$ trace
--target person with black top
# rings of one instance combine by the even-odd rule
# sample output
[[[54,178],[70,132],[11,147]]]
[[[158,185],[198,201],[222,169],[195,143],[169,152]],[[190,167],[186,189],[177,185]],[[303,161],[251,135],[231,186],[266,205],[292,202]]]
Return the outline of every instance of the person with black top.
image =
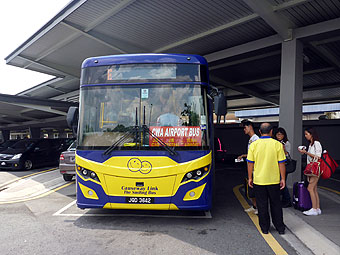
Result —
[[[241,126],[243,127],[244,131],[244,133],[250,137],[248,143],[247,152],[249,149],[250,144],[260,138],[255,134],[254,129],[253,123],[250,121],[246,119],[241,122]],[[254,212],[254,214],[258,214],[258,211],[256,205],[256,201],[255,194],[253,188],[246,184],[248,186],[244,188],[246,188],[247,196],[252,200],[253,206],[249,207],[250,208],[245,209],[245,212]],[[247,157],[247,154],[243,154],[238,157],[238,160],[240,160]],[[248,175],[247,166],[245,168],[246,177],[245,175],[246,180],[249,180],[247,179]]]
[[[286,157],[290,156],[291,150],[291,145],[288,139],[287,134],[284,128],[280,127],[278,127],[275,132],[274,137],[274,138],[283,144],[283,147]],[[285,186],[285,187],[282,191],[281,189],[282,201],[282,207],[285,208],[290,207],[292,206],[291,199],[287,186]],[[287,181],[287,179],[288,173],[286,172],[285,180]]]

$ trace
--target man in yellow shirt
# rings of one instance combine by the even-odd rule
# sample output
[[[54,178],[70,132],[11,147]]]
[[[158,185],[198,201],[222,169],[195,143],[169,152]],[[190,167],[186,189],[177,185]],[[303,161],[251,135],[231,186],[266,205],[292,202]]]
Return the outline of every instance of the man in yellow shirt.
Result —
[[[285,163],[286,159],[282,144],[276,140],[272,139],[272,126],[268,123],[261,123],[260,130],[261,137],[250,145],[247,156],[248,166],[248,182],[249,186],[254,188],[258,211],[259,220],[259,224],[263,233],[268,234],[270,223],[270,217],[268,211],[268,199],[270,203],[272,221],[279,234],[284,234],[285,230],[285,226],[283,220],[282,206],[280,200],[280,189],[285,188]]]

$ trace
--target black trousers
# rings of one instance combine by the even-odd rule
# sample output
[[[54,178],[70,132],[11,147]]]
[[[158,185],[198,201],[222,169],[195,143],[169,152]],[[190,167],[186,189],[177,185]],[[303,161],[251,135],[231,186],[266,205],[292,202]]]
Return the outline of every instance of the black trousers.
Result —
[[[258,211],[259,223],[262,231],[268,231],[270,226],[270,218],[268,210],[269,208],[269,201],[270,203],[270,211],[273,223],[275,227],[278,231],[285,231],[285,226],[283,222],[283,216],[282,207],[280,199],[280,184],[270,185],[255,185],[254,183],[254,188],[257,206]]]

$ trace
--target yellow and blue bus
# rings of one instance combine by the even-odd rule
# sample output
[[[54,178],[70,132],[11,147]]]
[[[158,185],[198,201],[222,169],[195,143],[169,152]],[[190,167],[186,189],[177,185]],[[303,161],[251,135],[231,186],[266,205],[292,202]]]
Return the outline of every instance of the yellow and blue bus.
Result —
[[[82,64],[79,113],[76,108],[69,112],[68,120],[70,124],[79,114],[79,121],[77,133],[76,172],[77,206],[83,208],[136,209],[163,210],[210,210],[212,202],[214,168],[213,159],[213,105],[210,95],[212,89],[209,83],[207,62],[203,57],[196,55],[168,54],[129,54],[88,58]]]

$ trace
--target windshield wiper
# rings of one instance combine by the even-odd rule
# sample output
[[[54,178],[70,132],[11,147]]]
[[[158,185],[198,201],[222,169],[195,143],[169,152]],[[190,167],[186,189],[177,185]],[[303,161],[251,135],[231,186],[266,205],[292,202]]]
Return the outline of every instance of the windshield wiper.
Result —
[[[136,122],[134,127],[132,130],[128,130],[121,138],[114,143],[108,148],[103,152],[103,155],[107,155],[111,153],[117,146],[129,138],[131,134],[135,134],[135,142],[138,143],[139,126],[138,125],[138,110],[136,106]]]
[[[174,156],[175,155],[177,156],[178,154],[174,149],[170,147],[164,142],[156,135],[149,129],[147,125],[143,125],[143,130],[146,130],[149,134],[151,136],[166,150],[170,153],[170,155]]]
[[[149,128],[145,123],[146,123],[145,118],[146,114],[145,113],[145,107],[144,105],[143,114],[143,121],[144,125],[142,126],[143,134],[145,134],[145,130],[147,130],[148,134],[154,138],[158,143],[170,153],[170,155],[175,156],[173,155],[178,155],[178,154],[174,149],[170,147],[157,136],[153,133],[152,132]],[[152,104],[151,103],[150,114],[149,124],[150,126],[151,114],[152,108]],[[144,139],[142,140],[145,140],[145,136]]]
[[[135,128],[132,130],[130,130],[124,134],[121,138],[114,143],[108,148],[103,152],[103,155],[107,155],[111,153],[117,146],[126,140],[133,134],[135,133]]]

